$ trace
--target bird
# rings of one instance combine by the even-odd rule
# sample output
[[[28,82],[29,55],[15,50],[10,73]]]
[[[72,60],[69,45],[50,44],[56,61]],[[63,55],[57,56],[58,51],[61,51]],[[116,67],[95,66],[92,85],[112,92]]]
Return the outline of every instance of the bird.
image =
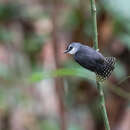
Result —
[[[115,67],[116,59],[115,57],[105,57],[98,51],[100,50],[95,50],[95,49],[90,47],[86,45],[84,45],[78,42],[73,42],[69,44],[64,52],[65,53],[67,53],[73,55],[74,60],[83,67],[95,73],[96,75],[96,80],[99,82],[103,82],[110,77],[111,74]]]

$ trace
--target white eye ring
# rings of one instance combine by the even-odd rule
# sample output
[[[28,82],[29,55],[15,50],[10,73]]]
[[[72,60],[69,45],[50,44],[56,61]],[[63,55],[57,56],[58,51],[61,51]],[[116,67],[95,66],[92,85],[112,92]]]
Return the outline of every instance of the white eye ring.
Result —
[[[77,49],[75,48],[73,48],[67,53],[71,54],[75,54],[77,51]]]

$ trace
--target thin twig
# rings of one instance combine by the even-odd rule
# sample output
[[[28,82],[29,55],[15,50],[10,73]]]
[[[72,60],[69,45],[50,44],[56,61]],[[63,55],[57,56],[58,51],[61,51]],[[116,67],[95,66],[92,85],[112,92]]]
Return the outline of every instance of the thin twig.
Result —
[[[110,130],[109,122],[108,119],[106,110],[104,96],[103,89],[99,82],[97,82],[97,88],[99,92],[99,103],[103,118],[104,119],[105,127],[106,130]],[[98,49],[98,39],[97,24],[96,11],[96,7],[95,0],[90,0],[91,4],[91,10],[92,16],[93,20],[92,18],[93,24],[93,33],[94,43],[94,47],[97,51]]]

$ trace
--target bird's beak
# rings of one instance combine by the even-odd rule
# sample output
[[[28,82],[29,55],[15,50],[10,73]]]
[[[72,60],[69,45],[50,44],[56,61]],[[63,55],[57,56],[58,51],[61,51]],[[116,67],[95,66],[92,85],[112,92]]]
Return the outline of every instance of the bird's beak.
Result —
[[[65,50],[64,53],[68,53],[69,51],[70,50]]]

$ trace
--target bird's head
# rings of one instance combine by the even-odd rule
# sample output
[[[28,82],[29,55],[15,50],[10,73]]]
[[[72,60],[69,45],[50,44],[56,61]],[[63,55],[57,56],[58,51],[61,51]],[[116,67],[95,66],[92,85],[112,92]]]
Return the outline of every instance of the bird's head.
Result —
[[[66,51],[65,49],[64,53],[75,54],[79,49],[81,45],[81,44],[77,42],[74,42],[68,45]]]

